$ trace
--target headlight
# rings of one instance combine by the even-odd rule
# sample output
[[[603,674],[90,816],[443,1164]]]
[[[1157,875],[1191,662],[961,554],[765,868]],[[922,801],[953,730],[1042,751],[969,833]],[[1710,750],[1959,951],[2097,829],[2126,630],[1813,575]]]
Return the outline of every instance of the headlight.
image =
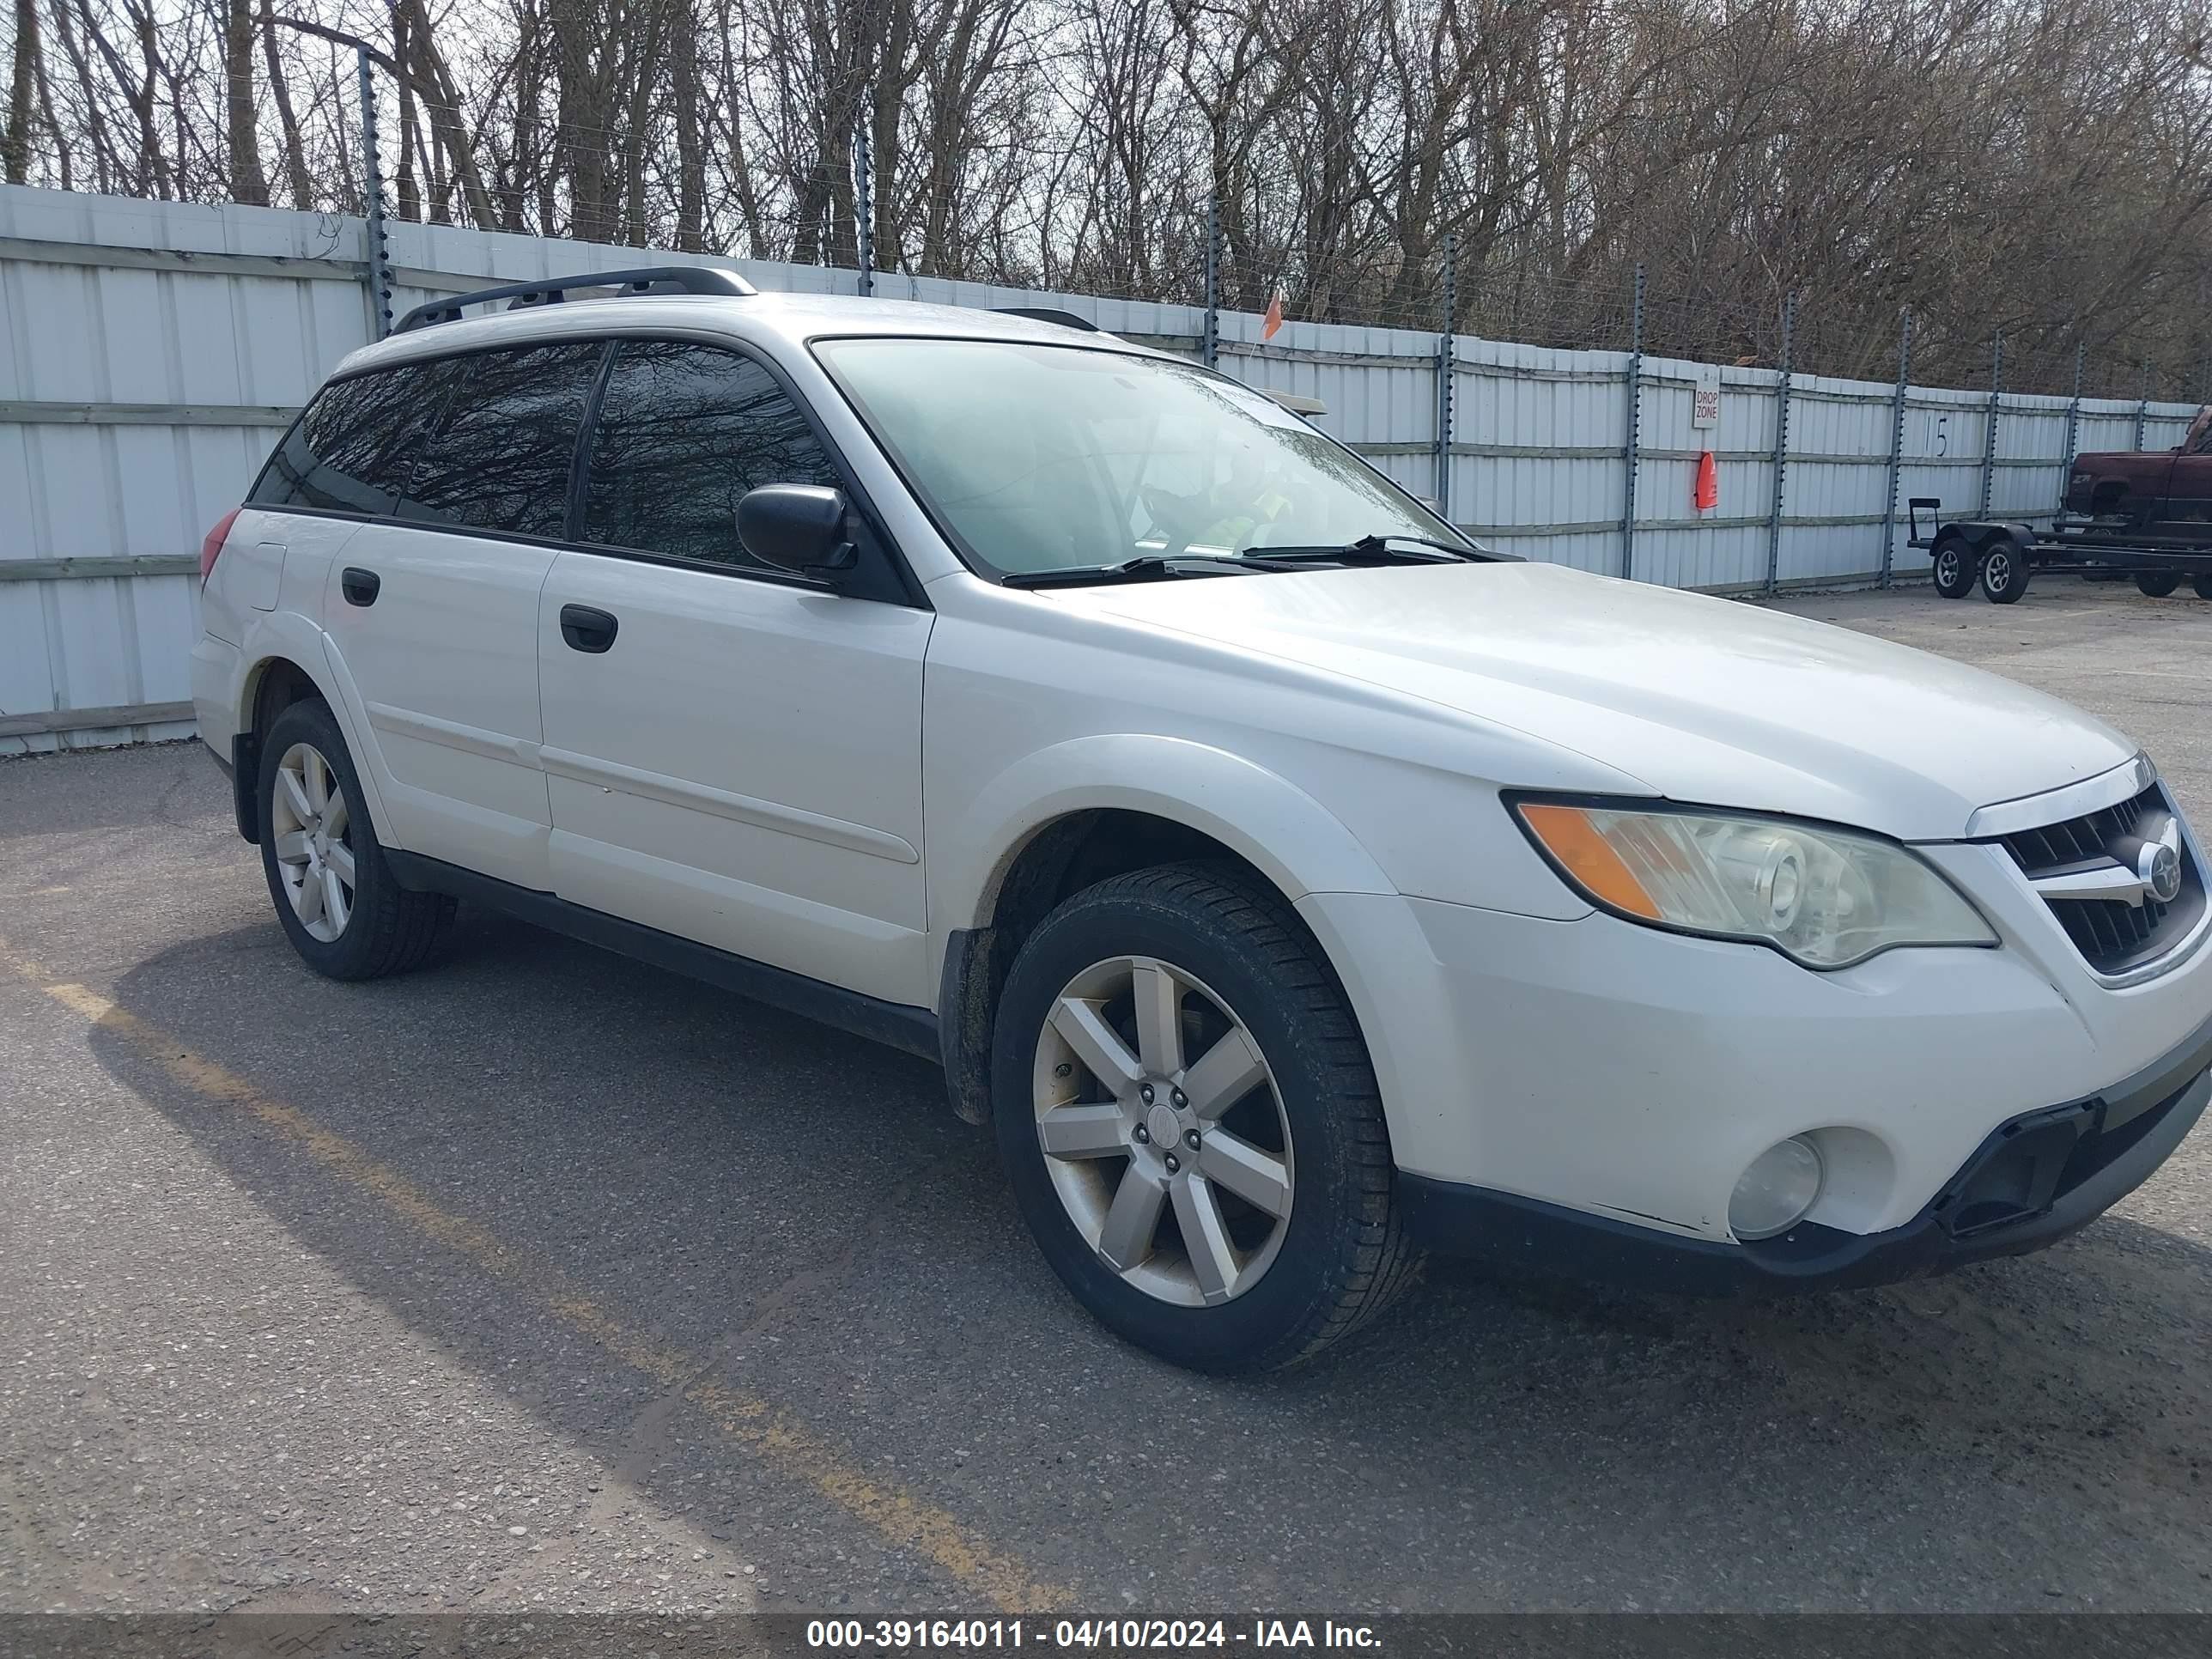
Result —
[[[1533,837],[1564,876],[1592,901],[1629,919],[1718,938],[1769,943],[1808,968],[1838,969],[1898,945],[1992,945],[1996,937],[1981,915],[1929,866],[1903,847],[1852,833],[1777,820],[1525,801],[1514,808]]]

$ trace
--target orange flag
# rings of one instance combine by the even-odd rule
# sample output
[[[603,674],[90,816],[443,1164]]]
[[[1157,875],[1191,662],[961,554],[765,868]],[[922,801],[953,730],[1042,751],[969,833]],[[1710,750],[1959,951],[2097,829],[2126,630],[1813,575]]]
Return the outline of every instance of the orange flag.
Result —
[[[1279,286],[1273,293],[1264,315],[1262,335],[1263,341],[1269,339],[1281,328],[1284,321],[1283,306],[1285,295]]]

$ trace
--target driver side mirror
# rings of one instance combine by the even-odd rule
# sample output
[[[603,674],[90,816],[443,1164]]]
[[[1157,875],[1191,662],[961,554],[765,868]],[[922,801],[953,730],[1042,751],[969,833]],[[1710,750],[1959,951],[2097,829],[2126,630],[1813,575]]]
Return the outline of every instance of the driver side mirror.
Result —
[[[848,502],[840,490],[820,486],[776,484],[753,489],[740,500],[736,509],[736,529],[744,550],[767,567],[799,575],[836,581],[838,574],[851,570],[858,562],[858,547],[847,533]]]

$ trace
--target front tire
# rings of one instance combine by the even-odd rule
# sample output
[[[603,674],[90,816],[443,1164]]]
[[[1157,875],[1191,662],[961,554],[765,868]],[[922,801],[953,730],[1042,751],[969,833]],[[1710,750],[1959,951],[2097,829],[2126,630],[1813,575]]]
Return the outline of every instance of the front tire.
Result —
[[[2179,574],[2171,571],[2145,571],[2135,576],[2135,583],[2141,593],[2147,597],[2158,599],[2170,596],[2179,587]]]
[[[1972,592],[1977,575],[1972,555],[1963,541],[1953,537],[1940,541],[1933,550],[1934,587],[1940,597],[1950,599],[1961,599]]]
[[[1304,924],[1273,890],[1231,866],[1191,864],[1144,870],[1105,881],[1065,901],[1024,943],[1009,973],[994,1025],[994,1113],[1000,1146],[1019,1207],[1049,1263],[1077,1299],[1117,1334],[1180,1365],[1216,1373],[1270,1370],[1304,1362],[1382,1309],[1412,1277],[1419,1259],[1394,1212],[1394,1166],[1373,1068],[1341,988]]]
[[[2192,591],[2200,599],[2212,599],[2212,576],[2197,575],[2191,578]]]
[[[284,708],[262,740],[259,799],[263,807],[261,843],[265,877],[281,925],[301,957],[317,972],[340,981],[364,980],[410,969],[426,962],[442,941],[456,909],[452,898],[402,889],[382,854],[349,750],[328,706],[313,698]]]

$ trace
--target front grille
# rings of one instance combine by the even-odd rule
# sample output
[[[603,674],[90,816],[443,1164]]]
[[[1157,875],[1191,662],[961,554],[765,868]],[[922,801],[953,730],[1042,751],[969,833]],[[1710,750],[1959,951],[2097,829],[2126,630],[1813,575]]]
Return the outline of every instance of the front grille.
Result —
[[[2201,875],[2185,840],[2181,849],[2183,886],[2172,902],[2162,903],[2147,896],[2140,906],[2120,900],[2045,896],[2046,903],[2087,963],[2107,975],[2128,971],[2160,956],[2189,933],[2203,912],[2206,900]],[[2079,817],[2002,836],[2000,842],[2030,879],[2105,863],[2114,843],[2136,834],[2146,817],[2175,811],[2160,784],[2154,783],[2132,799]]]

